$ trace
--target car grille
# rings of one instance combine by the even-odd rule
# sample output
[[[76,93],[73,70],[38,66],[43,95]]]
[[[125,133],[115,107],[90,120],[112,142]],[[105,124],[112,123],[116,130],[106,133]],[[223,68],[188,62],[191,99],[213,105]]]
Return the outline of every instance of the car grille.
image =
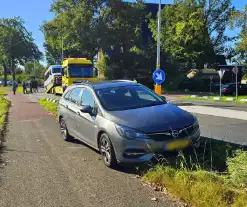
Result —
[[[199,129],[199,125],[191,125],[183,128],[177,129],[176,129],[179,133],[177,137],[174,137],[172,134],[172,130],[168,130],[164,132],[155,133],[151,133],[147,134],[152,140],[157,141],[168,141],[176,139],[181,139],[189,137],[193,134]]]

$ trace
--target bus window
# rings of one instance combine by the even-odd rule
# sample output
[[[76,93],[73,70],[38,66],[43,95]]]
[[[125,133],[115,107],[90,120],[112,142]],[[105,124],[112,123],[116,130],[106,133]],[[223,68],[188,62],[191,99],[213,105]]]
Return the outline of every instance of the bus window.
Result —
[[[61,73],[61,68],[57,67],[58,68],[52,68],[52,73]]]
[[[93,69],[92,65],[75,64],[70,64],[69,67],[69,76],[72,78],[92,78],[93,76]]]

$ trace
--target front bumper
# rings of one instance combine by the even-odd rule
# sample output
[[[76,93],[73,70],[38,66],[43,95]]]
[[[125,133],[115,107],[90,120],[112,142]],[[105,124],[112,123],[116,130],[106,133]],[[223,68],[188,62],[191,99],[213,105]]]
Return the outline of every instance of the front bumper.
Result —
[[[165,152],[166,151],[175,151],[186,148],[192,146],[192,143],[195,142],[199,141],[200,137],[200,130],[198,127],[198,130],[191,135],[185,138],[179,139],[175,139],[167,141],[156,141],[152,139],[137,139],[131,140],[120,138],[122,139],[116,139],[120,141],[114,142],[113,143],[117,160],[120,162],[127,163],[137,163],[146,162],[151,160],[155,154],[161,154]]]

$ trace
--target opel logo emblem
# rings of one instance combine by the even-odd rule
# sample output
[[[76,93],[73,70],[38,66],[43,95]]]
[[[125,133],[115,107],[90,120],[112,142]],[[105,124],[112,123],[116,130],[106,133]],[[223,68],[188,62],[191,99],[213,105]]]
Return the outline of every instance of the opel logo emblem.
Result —
[[[172,130],[171,135],[175,138],[177,138],[179,134],[179,131],[175,130]]]

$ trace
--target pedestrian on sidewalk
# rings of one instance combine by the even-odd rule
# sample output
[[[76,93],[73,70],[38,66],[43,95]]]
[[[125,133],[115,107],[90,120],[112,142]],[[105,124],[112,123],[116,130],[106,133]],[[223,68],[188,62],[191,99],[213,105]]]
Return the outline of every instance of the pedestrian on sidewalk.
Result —
[[[18,86],[18,83],[14,81],[13,84],[12,88],[14,96],[16,94],[16,90]]]
[[[27,92],[26,86],[26,82],[24,80],[22,84],[23,89],[23,93],[26,94]]]

